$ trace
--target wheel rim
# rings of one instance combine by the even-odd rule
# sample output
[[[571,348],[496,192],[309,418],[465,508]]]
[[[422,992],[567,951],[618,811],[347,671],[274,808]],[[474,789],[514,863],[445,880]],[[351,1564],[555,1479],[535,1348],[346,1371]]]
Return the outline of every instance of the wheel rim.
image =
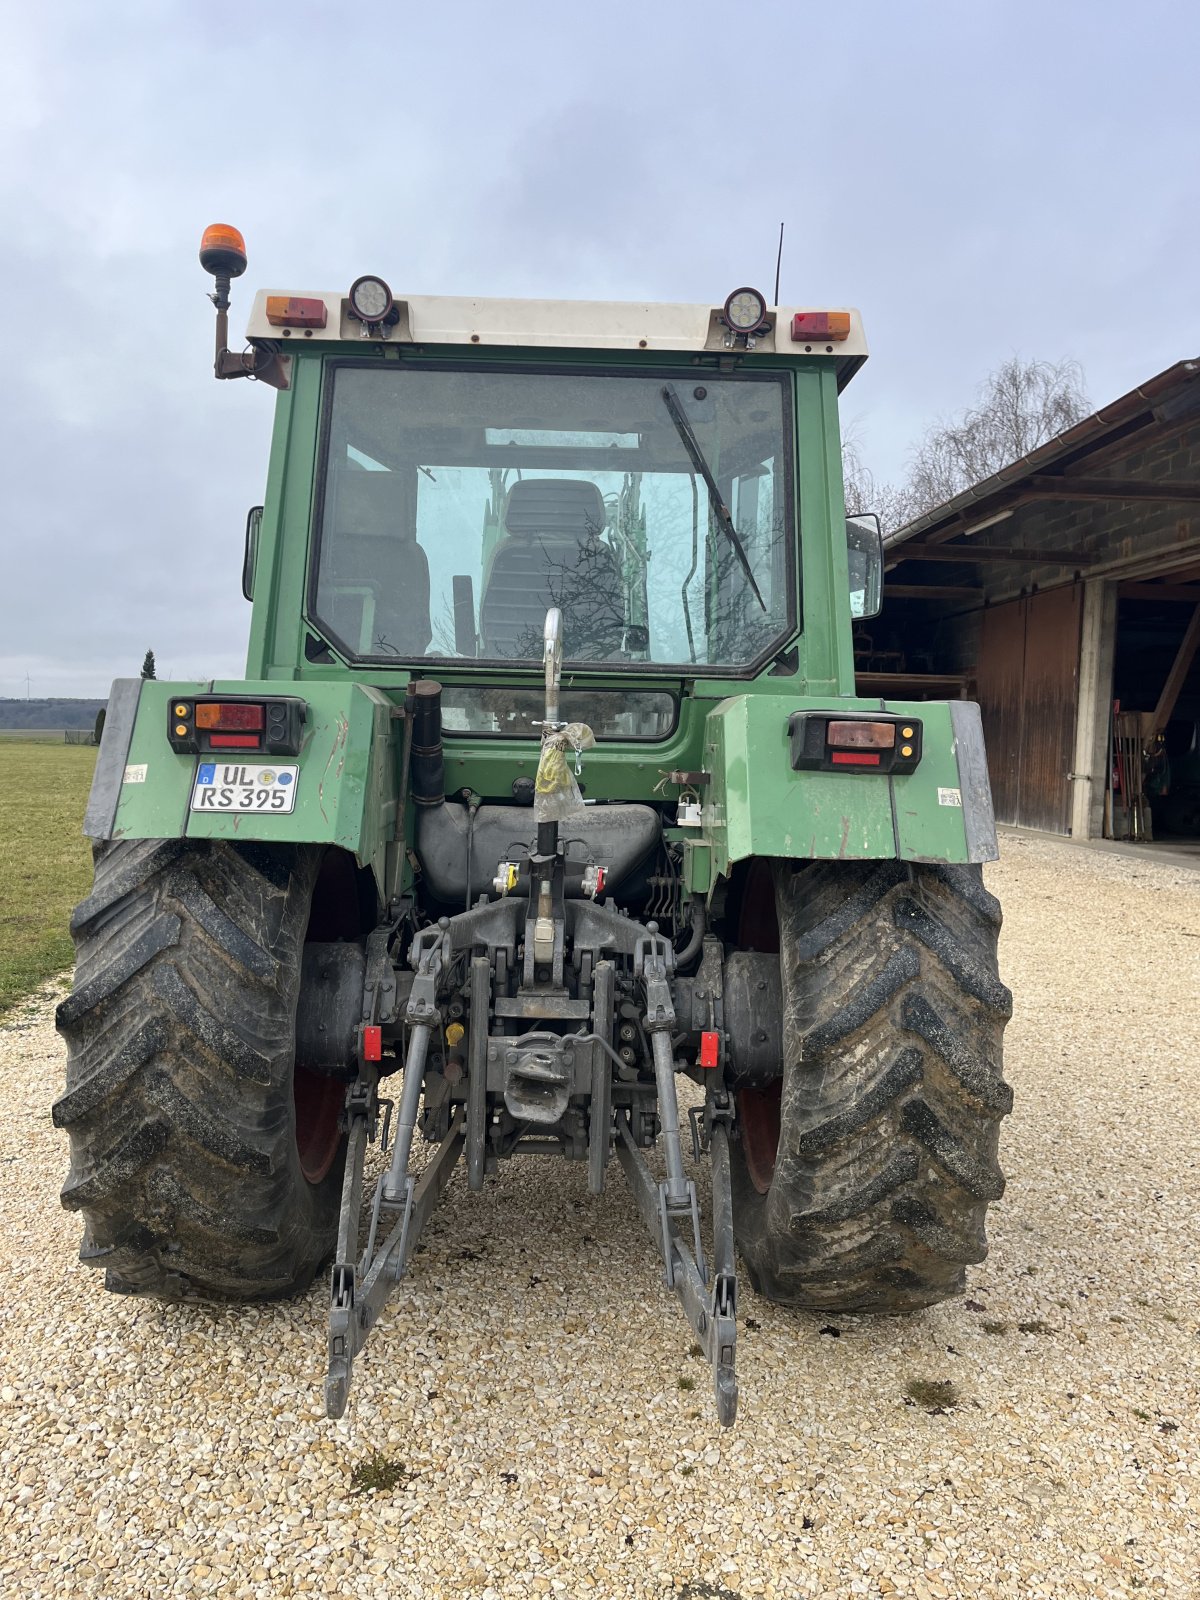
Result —
[[[748,1173],[756,1191],[761,1194],[768,1193],[775,1172],[781,1128],[781,1099],[782,1079],[762,1089],[745,1088],[737,1092],[738,1126]],[[738,949],[765,952],[779,951],[779,934],[771,866],[767,861],[755,860],[749,867],[743,888],[738,920]]]
[[[345,1097],[345,1085],[338,1079],[315,1073],[297,1064],[293,1074],[297,1154],[303,1175],[310,1184],[319,1184],[331,1169],[342,1139],[341,1112]]]
[[[342,1113],[345,1101],[346,1086],[344,1081],[311,1071],[296,1063],[293,1072],[293,1091],[297,1153],[302,1173],[310,1185],[318,1185],[331,1170],[343,1140]],[[306,942],[332,942],[340,939],[355,940],[360,932],[360,914],[353,858],[340,851],[329,851],[323,858],[313,892]]]
[[[739,1129],[748,1173],[757,1193],[768,1193],[775,1171],[781,1125],[781,1098],[782,1082],[778,1081],[764,1089],[742,1089],[738,1095]]]

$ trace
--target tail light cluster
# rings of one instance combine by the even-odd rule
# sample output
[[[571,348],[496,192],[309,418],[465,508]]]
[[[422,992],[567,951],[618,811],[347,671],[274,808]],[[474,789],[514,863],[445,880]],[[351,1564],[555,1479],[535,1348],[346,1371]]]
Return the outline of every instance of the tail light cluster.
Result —
[[[922,725],[919,719],[875,712],[859,714],[816,712],[795,712],[787,721],[793,770],[870,771],[901,775],[912,772],[920,762],[922,750]]]
[[[204,754],[212,752],[243,751],[274,755],[299,755],[306,707],[304,701],[293,697],[249,698],[206,696],[174,699],[168,707],[168,738],[172,748],[179,754]]]
[[[327,306],[322,298],[279,295],[266,297],[266,318],[271,326],[289,328],[296,327],[304,329],[324,329],[327,325]]]
[[[829,311],[797,313],[793,316],[791,324],[791,338],[793,342],[818,341],[844,341],[848,339],[851,331],[851,318],[849,313]]]

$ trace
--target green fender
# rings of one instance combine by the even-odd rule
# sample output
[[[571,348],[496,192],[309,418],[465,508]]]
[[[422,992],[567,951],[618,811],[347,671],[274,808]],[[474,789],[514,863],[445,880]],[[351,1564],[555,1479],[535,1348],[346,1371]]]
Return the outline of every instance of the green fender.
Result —
[[[704,793],[701,834],[712,855],[707,866],[701,858],[687,875],[699,889],[707,872],[718,876],[744,858],[847,859],[895,858],[923,862],[961,863],[994,860],[998,853],[979,709],[971,702],[909,702],[740,695],[721,701],[706,718],[704,766],[712,775]],[[923,728],[922,757],[914,772],[896,777],[864,770],[847,773],[792,769],[787,722],[793,711],[822,711],[841,715],[882,711],[921,721]]]
[[[352,853],[361,865],[372,869],[382,894],[387,884],[388,850],[395,840],[401,723],[393,716],[393,701],[375,689],[348,681],[263,681],[167,682],[133,679],[114,682],[83,831],[95,841],[179,838],[334,844]],[[299,697],[307,703],[300,754],[295,757],[250,757],[260,764],[298,763],[295,809],[289,814],[193,812],[189,808],[198,762],[215,758],[177,754],[167,740],[171,703],[209,693]],[[245,763],[245,757],[236,751],[222,759]]]

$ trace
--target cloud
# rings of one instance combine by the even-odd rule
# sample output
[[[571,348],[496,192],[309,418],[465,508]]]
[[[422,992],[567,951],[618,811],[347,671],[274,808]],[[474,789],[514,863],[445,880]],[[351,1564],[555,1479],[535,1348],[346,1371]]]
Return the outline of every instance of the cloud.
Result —
[[[147,646],[180,671],[240,672],[250,614],[238,591],[245,509],[262,497],[273,408],[268,390],[210,380],[212,319],[195,250],[206,222],[228,220],[247,232],[252,267],[235,291],[234,327],[246,316],[252,287],[331,288],[371,269],[411,292],[717,301],[740,281],[771,286],[777,223],[786,219],[784,297],[863,309],[874,356],[846,398],[870,466],[891,477],[928,419],[969,403],[980,380],[1011,352],[1082,361],[1097,404],[1197,348],[1194,276],[1200,217],[1191,72],[1200,31],[1193,9],[1149,0],[1132,30],[1125,10],[1103,0],[1086,14],[1010,0],[970,8],[940,0],[918,8],[851,0],[834,9],[794,3],[553,5],[386,7],[366,42],[347,7],[330,3],[224,9],[123,0],[101,7],[70,1],[8,11],[0,78],[0,203],[10,223],[0,266],[7,332],[0,458],[0,694],[23,693],[25,671],[66,691],[103,692],[111,675],[135,671]]]

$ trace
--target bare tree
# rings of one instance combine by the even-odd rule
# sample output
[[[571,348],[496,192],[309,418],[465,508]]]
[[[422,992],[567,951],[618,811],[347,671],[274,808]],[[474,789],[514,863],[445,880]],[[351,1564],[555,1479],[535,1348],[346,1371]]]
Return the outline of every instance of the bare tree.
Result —
[[[879,484],[864,464],[852,432],[843,448],[847,512],[876,511],[888,532],[932,510],[1058,435],[1088,414],[1090,409],[1081,368],[1074,360],[1055,363],[1011,357],[981,386],[979,403],[956,420],[937,422],[914,451],[908,475],[902,485]]]
[[[982,388],[978,405],[968,410],[959,420],[935,424],[915,452],[906,485],[911,503],[910,518],[925,513],[1019,459],[1079,421],[1090,409],[1079,365],[1071,360],[1056,364],[1013,356],[988,378]]]
[[[848,517],[877,511],[878,486],[874,476],[863,460],[858,441],[852,430],[847,430],[842,443],[842,457],[845,509]]]
[[[873,512],[879,516],[883,530],[887,532],[899,527],[916,515],[908,483],[899,485],[879,482],[864,462],[856,439],[852,435],[843,442],[843,472],[846,514],[852,516]]]

